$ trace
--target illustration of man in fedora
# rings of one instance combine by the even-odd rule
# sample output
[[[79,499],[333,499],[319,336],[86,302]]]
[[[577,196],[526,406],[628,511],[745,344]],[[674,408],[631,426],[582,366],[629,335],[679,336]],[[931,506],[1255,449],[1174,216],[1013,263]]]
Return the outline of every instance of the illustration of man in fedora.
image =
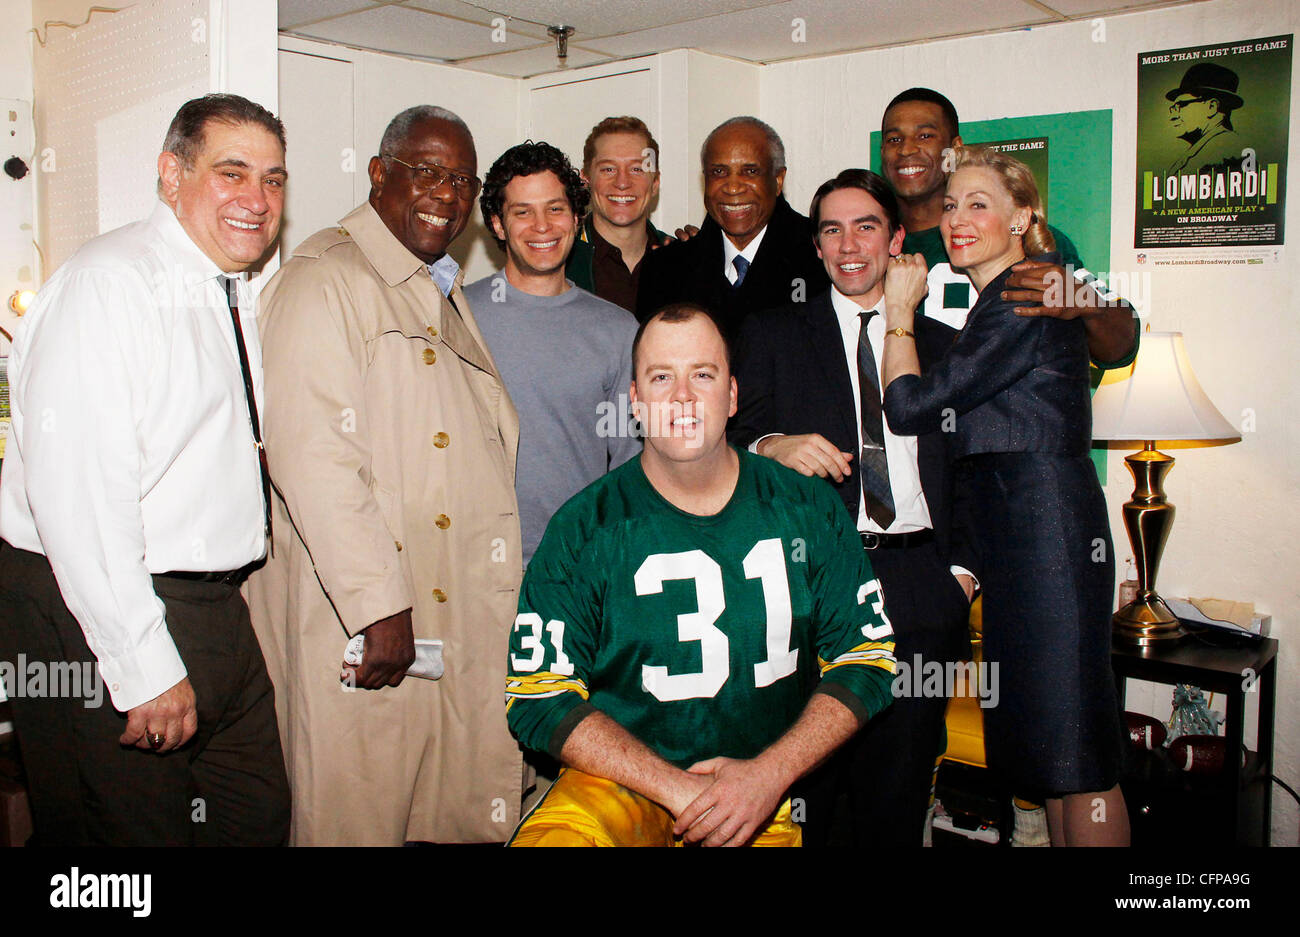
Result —
[[[1237,94],[1239,80],[1237,74],[1229,68],[1211,63],[1198,63],[1187,69],[1179,86],[1167,92],[1165,96],[1169,102],[1169,119],[1175,135],[1186,143],[1187,147],[1169,168],[1168,174],[1241,169],[1244,145],[1232,127],[1231,113],[1244,105],[1243,99]]]

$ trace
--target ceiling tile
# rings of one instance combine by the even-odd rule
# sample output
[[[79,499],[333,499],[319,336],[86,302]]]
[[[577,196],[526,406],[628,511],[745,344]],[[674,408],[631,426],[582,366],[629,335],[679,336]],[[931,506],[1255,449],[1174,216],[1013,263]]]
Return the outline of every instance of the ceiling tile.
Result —
[[[561,71],[558,67],[554,44],[549,42],[531,49],[454,62],[459,66],[509,77],[529,77],[534,75]],[[610,57],[570,45],[568,50],[567,67],[571,69],[611,61]]]
[[[643,54],[684,47],[760,63],[900,43],[1055,20],[1048,14],[1019,0],[974,0],[960,5],[919,0],[882,0],[871,5],[870,15],[864,15],[861,0],[824,0],[815,4],[804,2],[783,3],[757,10],[726,14],[692,22],[606,38],[585,38],[588,47],[617,56]]]
[[[278,12],[279,28],[283,30],[343,14],[360,11],[378,6],[385,2],[395,2],[395,0],[278,0]]]
[[[402,0],[402,5],[429,12],[440,14],[451,18],[490,26],[493,20],[504,16],[507,21],[507,34],[513,33],[539,39],[547,39],[546,27],[521,20],[511,19],[509,14],[496,11],[494,0],[483,0],[482,4],[464,2],[460,0]]]
[[[1146,7],[1169,6],[1167,0],[1043,0],[1043,4],[1067,17],[1081,18],[1102,13],[1120,13],[1129,12]]]
[[[445,60],[522,48],[535,44],[538,40],[515,34],[508,34],[504,43],[493,42],[491,27],[461,21],[399,6],[386,6],[287,31],[294,35],[324,40],[415,57]]]
[[[1064,17],[1081,18],[1170,5],[1170,0],[924,0],[708,0],[686,3],[663,0],[462,0],[279,0],[282,32],[409,56],[459,62],[473,69],[514,76],[531,75],[555,70],[554,55],[542,23],[574,25],[568,63],[575,66],[687,47],[757,63],[778,61],[1052,23]],[[492,21],[500,15],[508,18],[503,42],[493,42]]]
[[[580,35],[591,36],[626,32],[683,22],[721,13],[771,6],[784,0],[694,0],[690,3],[637,0],[602,0],[598,4],[588,0],[475,0],[474,5],[456,0],[407,0],[408,5],[424,7],[451,14],[451,8],[458,7],[483,15],[485,7],[493,11],[486,16],[502,15],[541,24],[574,26]]]

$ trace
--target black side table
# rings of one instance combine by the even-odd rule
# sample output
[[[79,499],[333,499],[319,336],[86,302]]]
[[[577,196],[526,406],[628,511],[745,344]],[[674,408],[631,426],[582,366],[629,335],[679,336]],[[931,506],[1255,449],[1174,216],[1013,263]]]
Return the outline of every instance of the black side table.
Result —
[[[1208,797],[1198,798],[1194,808],[1209,825],[1210,835],[1236,845],[1268,845],[1270,834],[1276,675],[1277,640],[1268,638],[1246,644],[1229,635],[1230,646],[1221,646],[1223,632],[1211,630],[1191,634],[1172,646],[1144,648],[1112,645],[1112,664],[1120,705],[1124,707],[1126,677],[1166,684],[1192,684],[1207,692],[1221,693],[1228,701],[1225,720],[1226,756],[1223,771],[1212,782]],[[1243,763],[1246,696],[1258,697],[1258,752],[1247,752]]]

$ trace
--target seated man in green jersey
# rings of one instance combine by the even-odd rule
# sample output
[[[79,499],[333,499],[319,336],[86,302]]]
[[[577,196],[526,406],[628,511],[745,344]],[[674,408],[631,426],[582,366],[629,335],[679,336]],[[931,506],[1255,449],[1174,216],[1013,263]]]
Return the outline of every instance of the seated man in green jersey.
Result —
[[[786,791],[890,702],[895,665],[893,636],[879,585],[842,501],[824,480],[800,475],[773,461],[727,446],[724,429],[738,402],[726,343],[711,316],[686,303],[659,311],[639,328],[634,345],[631,399],[646,430],[645,451],[576,495],[555,514],[527,571],[511,639],[506,696],[509,727],[524,746],[553,754],[566,768],[516,832],[512,845],[605,845],[701,842],[706,845],[799,845],[800,833]]]

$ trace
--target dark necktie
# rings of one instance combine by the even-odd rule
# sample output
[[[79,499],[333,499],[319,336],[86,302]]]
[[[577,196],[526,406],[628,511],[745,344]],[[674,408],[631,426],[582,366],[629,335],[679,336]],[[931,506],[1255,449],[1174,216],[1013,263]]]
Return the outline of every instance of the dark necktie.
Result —
[[[269,470],[264,446],[262,440],[250,365],[247,353],[238,306],[237,289],[237,277],[224,277],[229,307],[231,313],[243,380],[250,423],[258,455],[264,505],[264,524],[269,550],[271,541],[272,523],[270,504],[270,487]]]
[[[886,531],[896,516],[889,479],[882,414],[882,398],[873,351],[868,334],[868,323],[874,311],[860,313],[860,330],[858,348],[858,362],[862,441],[860,461],[860,473],[867,515]]]
[[[742,285],[751,262],[738,254],[733,261],[733,266],[737,274],[737,278],[734,287],[738,288]]]

